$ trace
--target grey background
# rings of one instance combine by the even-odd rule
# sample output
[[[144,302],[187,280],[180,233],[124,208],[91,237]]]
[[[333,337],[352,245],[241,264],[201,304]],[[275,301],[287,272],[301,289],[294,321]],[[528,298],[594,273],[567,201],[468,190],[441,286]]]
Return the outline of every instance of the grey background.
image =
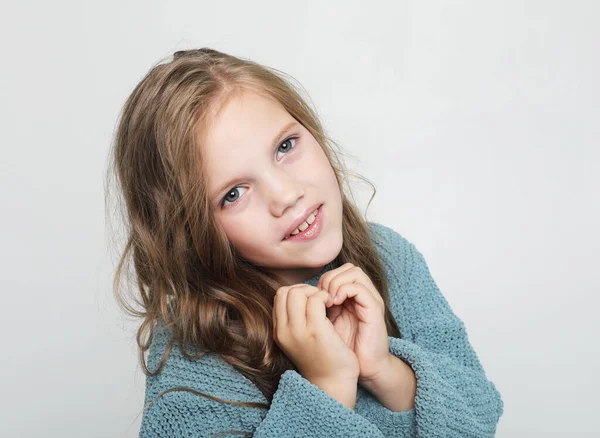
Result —
[[[125,1],[94,2],[10,2],[0,15],[2,155],[1,162],[3,315],[0,319],[2,338],[0,436],[36,436],[136,437],[139,426],[145,380],[138,366],[133,332],[138,325],[121,315],[111,295],[112,265],[105,222],[103,181],[107,154],[120,107],[131,90],[155,61],[179,49],[207,46],[261,62],[293,75],[308,90],[332,136],[354,157],[347,163],[375,184],[378,190],[367,217],[392,227],[422,250],[438,285],[465,326],[488,375],[504,396],[505,412],[498,426],[498,437],[592,437],[600,428],[598,409],[600,355],[598,345],[600,219],[598,170],[600,129],[599,3],[591,1],[507,1],[269,2]],[[363,211],[370,193],[364,185],[357,190]]]

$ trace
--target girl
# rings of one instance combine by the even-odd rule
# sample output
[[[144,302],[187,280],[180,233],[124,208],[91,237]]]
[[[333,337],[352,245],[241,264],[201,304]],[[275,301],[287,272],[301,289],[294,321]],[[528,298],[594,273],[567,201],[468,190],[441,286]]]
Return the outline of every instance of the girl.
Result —
[[[112,152],[114,174],[124,201],[128,239],[115,276],[115,295],[125,311],[142,318],[137,337],[146,386],[140,437],[215,436],[225,432],[260,437],[451,437],[492,437],[504,409],[500,393],[487,377],[469,341],[462,321],[454,314],[432,278],[422,254],[411,243],[389,227],[363,219],[349,194],[347,169],[315,113],[286,75],[277,70],[210,49],[177,51],[171,61],[156,65],[137,85],[123,107]],[[141,310],[134,309],[119,294],[118,283],[128,255],[132,255]]]

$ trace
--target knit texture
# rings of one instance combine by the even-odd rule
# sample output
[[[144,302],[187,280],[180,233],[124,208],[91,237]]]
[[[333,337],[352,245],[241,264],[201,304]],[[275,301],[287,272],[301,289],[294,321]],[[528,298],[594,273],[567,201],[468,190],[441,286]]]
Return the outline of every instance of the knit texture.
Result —
[[[182,390],[169,392],[161,396],[143,413],[139,437],[208,437],[226,430],[250,431],[254,437],[462,437],[493,437],[499,420],[503,413],[503,400],[495,385],[488,379],[480,362],[468,339],[464,323],[455,315],[433,279],[423,256],[415,246],[391,228],[375,222],[368,222],[370,235],[384,264],[389,285],[390,309],[401,331],[401,338],[389,337],[390,352],[408,364],[415,372],[417,383],[415,405],[410,411],[394,412],[384,406],[364,388],[358,386],[355,410],[349,409],[292,369],[283,373],[269,409],[238,406],[217,401]],[[248,379],[213,352],[197,360],[188,360],[175,345],[162,371],[156,376],[146,378],[145,405],[163,390],[178,387],[187,387],[228,400],[268,403],[259,389]],[[159,326],[149,350],[148,363],[150,370],[155,369],[170,338],[170,332],[163,326]],[[317,275],[304,283],[316,286],[321,275],[336,266],[329,264]],[[242,436],[232,433],[221,436]]]

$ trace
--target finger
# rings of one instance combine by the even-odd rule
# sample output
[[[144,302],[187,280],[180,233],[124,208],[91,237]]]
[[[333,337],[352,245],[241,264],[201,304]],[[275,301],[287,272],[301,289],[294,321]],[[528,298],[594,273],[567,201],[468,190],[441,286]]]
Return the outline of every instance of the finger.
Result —
[[[329,286],[332,279],[346,271],[347,271],[355,266],[350,263],[346,263],[341,266],[333,270],[327,272],[320,277],[317,286],[331,293]]]
[[[319,290],[310,296],[307,301],[306,311],[307,321],[307,327],[313,330],[321,330],[328,321],[327,318],[325,304],[330,298],[328,293],[323,290]]]
[[[327,290],[326,286],[329,280],[334,277],[340,273],[345,271],[349,269],[354,266],[352,263],[345,263],[339,267],[332,270],[328,271],[321,276],[318,281],[317,286],[323,289]]]
[[[312,290],[307,291],[306,294],[307,298],[308,298],[319,292],[323,290],[316,287],[309,285],[305,285],[311,289]],[[331,297],[328,293],[327,295],[328,297],[325,302],[325,307],[329,307],[333,305],[333,297]],[[323,291],[326,292],[328,291]]]
[[[309,285],[294,285],[290,287],[287,296],[287,306],[286,306],[288,318],[288,324],[292,329],[296,331],[305,329],[306,325],[306,306],[308,298],[307,296],[309,291]]]
[[[363,285],[359,283],[346,283],[339,287],[338,296],[334,302],[337,304],[344,302],[347,298],[353,298],[357,304],[366,309],[379,308],[379,304],[367,288]]]
[[[311,297],[313,295],[322,291],[326,293],[328,292],[313,286],[304,284],[305,285],[301,285],[309,290],[305,291],[307,298]],[[333,298],[328,294],[327,293],[327,298],[325,301],[325,307],[329,307],[333,305]]]
[[[274,301],[274,319],[277,323],[279,325],[283,327],[288,324],[288,319],[286,305],[287,307],[287,293],[289,289],[289,286],[283,286],[278,289]]]
[[[334,299],[334,305],[343,301],[336,300],[339,288],[342,284],[351,283],[358,283],[363,285],[371,293],[375,300],[382,302],[384,301],[366,273],[359,267],[353,265],[353,267],[336,276],[336,277],[331,280],[328,290]]]

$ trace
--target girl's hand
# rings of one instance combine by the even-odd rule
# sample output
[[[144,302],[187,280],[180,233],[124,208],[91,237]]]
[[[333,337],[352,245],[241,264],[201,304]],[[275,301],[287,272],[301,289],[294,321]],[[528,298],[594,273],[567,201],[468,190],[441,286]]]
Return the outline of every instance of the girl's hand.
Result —
[[[357,356],[360,368],[359,380],[371,380],[389,364],[390,356],[387,328],[385,322],[385,303],[369,278],[361,268],[350,263],[346,263],[338,268],[327,272],[320,277],[317,287],[326,290],[332,298],[334,305],[327,309],[327,316],[333,324],[334,329]]]
[[[355,354],[344,342],[336,332],[326,314],[326,305],[331,305],[332,301],[328,293],[310,285],[304,284],[279,287],[275,295],[273,308],[274,340],[281,349],[295,364],[302,375],[312,383],[327,386],[353,386],[346,383],[354,381],[354,391],[359,374],[359,364]]]

